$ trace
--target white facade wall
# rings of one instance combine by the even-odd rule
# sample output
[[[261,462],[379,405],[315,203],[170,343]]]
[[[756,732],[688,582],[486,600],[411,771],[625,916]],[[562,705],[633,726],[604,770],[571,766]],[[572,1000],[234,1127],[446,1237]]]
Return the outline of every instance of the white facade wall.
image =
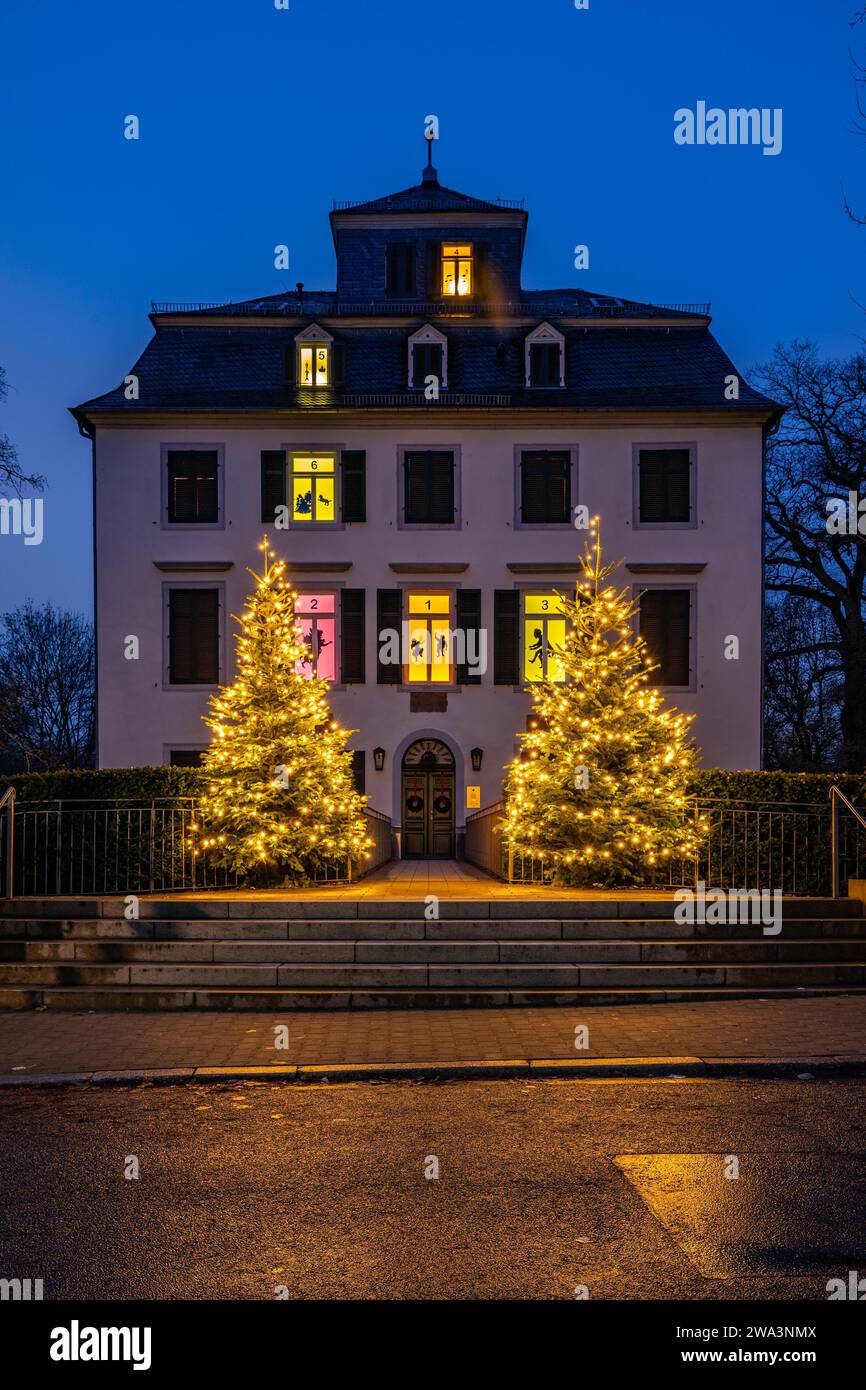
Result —
[[[333,711],[367,753],[366,787],[372,805],[398,822],[400,761],[404,748],[417,736],[439,736],[453,749],[457,762],[457,827],[464,821],[464,784],[480,785],[482,807],[499,799],[503,766],[513,755],[531,703],[529,696],[493,684],[493,592],[517,584],[560,589],[573,580],[512,574],[508,562],[574,564],[582,550],[585,533],[552,527],[516,528],[514,448],[578,447],[577,501],[601,516],[605,557],[637,563],[706,565],[700,574],[622,575],[623,585],[693,584],[695,588],[694,689],[670,691],[669,700],[698,717],[693,728],[706,766],[750,769],[760,766],[761,686],[761,501],[762,437],[760,424],[655,423],[554,424],[538,418],[498,423],[493,417],[432,425],[420,414],[389,423],[292,421],[270,425],[98,424],[95,443],[99,713],[99,766],[120,767],[168,762],[168,749],[206,745],[206,691],[164,689],[166,651],[163,586],[169,582],[224,584],[227,613],[240,613],[251,581],[244,567],[260,565],[260,452],[269,448],[366,449],[368,521],[341,529],[270,531],[276,551],[291,561],[352,562],[349,571],[292,578],[302,586],[366,589],[366,684],[332,690]],[[376,591],[410,582],[389,568],[391,562],[468,564],[463,575],[414,576],[420,586],[455,583],[483,591],[482,621],[489,639],[488,668],[481,685],[449,691],[447,714],[410,714],[407,689],[376,684]],[[634,529],[633,448],[635,443],[696,445],[696,527]],[[461,529],[401,529],[398,520],[398,448],[459,447]],[[160,456],[164,445],[223,447],[224,528],[165,526]],[[233,561],[225,574],[165,573],[155,562]],[[233,676],[233,624],[227,623],[225,680]],[[140,639],[140,660],[124,659],[124,640],[132,634]],[[739,637],[740,660],[724,659],[725,638]],[[372,751],[378,744],[388,751],[383,772],[373,771]],[[469,749],[484,748],[483,770],[470,771]]]

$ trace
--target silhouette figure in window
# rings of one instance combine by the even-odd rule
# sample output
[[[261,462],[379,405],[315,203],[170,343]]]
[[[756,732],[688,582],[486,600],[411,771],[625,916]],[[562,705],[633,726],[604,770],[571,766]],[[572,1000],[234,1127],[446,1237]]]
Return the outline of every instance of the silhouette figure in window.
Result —
[[[447,648],[447,639],[445,635],[437,632],[435,639],[436,649],[436,659],[438,660],[444,658]]]
[[[297,515],[308,514],[312,512],[312,488],[306,492],[297,496],[295,504],[295,511]]]
[[[531,666],[537,663],[543,668],[543,636],[541,628],[536,628],[533,632],[534,641],[530,645],[528,649],[529,655],[529,665]]]

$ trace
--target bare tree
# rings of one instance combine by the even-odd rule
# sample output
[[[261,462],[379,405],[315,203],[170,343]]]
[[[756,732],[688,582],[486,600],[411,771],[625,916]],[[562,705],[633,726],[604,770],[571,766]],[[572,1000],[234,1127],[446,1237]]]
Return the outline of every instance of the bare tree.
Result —
[[[45,486],[45,480],[42,475],[25,473],[18,461],[16,448],[6,435],[0,435],[0,487],[13,491],[20,497],[24,487],[40,490]],[[6,398],[8,391],[5,370],[0,366],[0,403]]]
[[[816,771],[832,769],[838,760],[840,735],[839,708],[841,693],[841,668],[828,653],[833,649],[834,633],[832,620],[823,606],[790,594],[774,595],[767,606],[765,629],[765,681],[764,748],[766,766],[790,771]]]
[[[866,68],[851,54],[851,62],[854,85],[856,114],[854,122],[854,132],[862,137],[866,137]],[[866,216],[856,213],[843,192],[844,209],[847,215],[857,226],[866,226]],[[849,24],[852,29],[866,21],[866,6],[857,11]]]
[[[35,608],[30,602],[0,617],[0,763],[6,771],[35,771],[89,766],[93,759],[95,719],[94,648],[92,627],[80,614],[57,609],[50,604]]]
[[[802,646],[801,655],[818,654],[829,668],[837,669],[840,682],[840,765],[847,770],[862,771],[866,765],[866,613],[863,606],[866,581],[866,514],[861,519],[856,509],[860,498],[866,499],[866,357],[860,354],[846,361],[820,361],[812,343],[795,341],[790,347],[777,347],[770,362],[757,369],[757,378],[766,392],[788,408],[776,435],[768,440],[766,485],[767,591],[787,594],[821,607],[831,622]],[[847,511],[854,494],[854,531],[834,531],[830,525],[832,500]]]

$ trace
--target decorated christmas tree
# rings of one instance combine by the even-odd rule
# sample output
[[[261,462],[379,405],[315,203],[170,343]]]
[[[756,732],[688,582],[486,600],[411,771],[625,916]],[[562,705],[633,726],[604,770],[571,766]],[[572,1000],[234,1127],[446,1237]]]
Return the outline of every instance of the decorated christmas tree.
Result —
[[[206,721],[214,738],[202,761],[207,779],[200,803],[197,849],[205,851],[209,862],[290,882],[304,882],[322,868],[363,860],[369,848],[364,811],[365,798],[355,792],[347,732],[332,719],[328,703],[328,681],[317,674],[315,648],[321,639],[314,624],[306,637],[295,612],[300,598],[285,579],[285,563],[276,559],[264,539],[264,573],[248,571],[256,582],[240,618],[236,646],[237,678],[212,696]]]
[[[633,624],[640,602],[607,581],[620,566],[603,564],[597,517],[586,544],[576,596],[557,595],[556,610],[563,617],[550,628],[559,640],[550,642],[543,677],[530,685],[534,708],[528,732],[521,735],[521,752],[507,770],[503,840],[516,853],[543,857],[554,869],[555,881],[562,884],[625,883],[650,880],[670,859],[693,859],[706,827],[694,821],[687,804],[687,786],[697,767],[697,753],[688,731],[693,717],[668,706],[650,680],[656,667]],[[547,640],[539,627],[538,644]]]

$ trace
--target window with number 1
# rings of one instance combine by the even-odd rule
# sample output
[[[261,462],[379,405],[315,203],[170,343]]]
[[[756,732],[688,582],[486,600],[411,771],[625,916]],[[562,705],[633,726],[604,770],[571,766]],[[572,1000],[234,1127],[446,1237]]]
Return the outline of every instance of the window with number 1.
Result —
[[[409,684],[447,684],[453,680],[452,625],[452,595],[447,592],[413,592],[407,596],[408,616],[408,654],[406,658],[406,673]]]

